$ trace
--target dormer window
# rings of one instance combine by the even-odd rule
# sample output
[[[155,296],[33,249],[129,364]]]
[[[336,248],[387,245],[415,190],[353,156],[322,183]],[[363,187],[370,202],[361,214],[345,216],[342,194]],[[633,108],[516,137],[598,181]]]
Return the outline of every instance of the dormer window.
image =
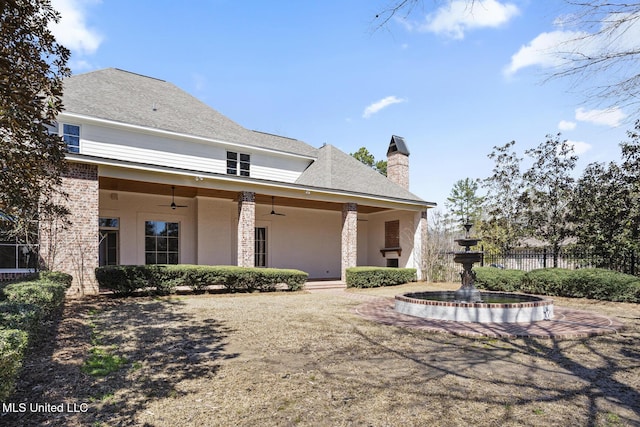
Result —
[[[227,174],[232,175],[246,176],[250,176],[250,156],[251,155],[227,151]]]
[[[80,126],[76,125],[68,124],[63,124],[62,129],[62,136],[65,143],[66,143],[68,152],[73,153],[79,153],[80,149]]]

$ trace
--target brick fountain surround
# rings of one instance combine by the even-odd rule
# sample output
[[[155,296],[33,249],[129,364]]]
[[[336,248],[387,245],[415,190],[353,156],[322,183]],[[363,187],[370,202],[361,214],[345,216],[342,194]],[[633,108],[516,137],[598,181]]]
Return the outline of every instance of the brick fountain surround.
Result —
[[[464,270],[460,273],[462,286],[454,292],[418,292],[402,294],[395,297],[395,309],[398,313],[429,319],[462,322],[493,323],[526,323],[553,319],[554,315],[553,300],[535,296],[511,293],[493,292],[481,292],[475,288],[475,273],[472,265],[482,259],[482,252],[469,250],[481,240],[469,237],[471,224],[465,223],[466,238],[455,240],[459,245],[464,247],[465,251],[455,252],[454,261],[462,265]]]

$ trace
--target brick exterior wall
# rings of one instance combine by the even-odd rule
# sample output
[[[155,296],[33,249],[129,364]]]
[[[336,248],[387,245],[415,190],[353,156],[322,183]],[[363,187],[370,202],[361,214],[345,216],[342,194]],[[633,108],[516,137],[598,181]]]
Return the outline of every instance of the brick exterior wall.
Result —
[[[238,250],[237,265],[243,267],[255,267],[255,260],[254,256],[255,252],[255,192],[240,192],[238,199],[238,244],[237,242]]]
[[[28,272],[20,272],[18,273],[0,273],[0,282],[12,281],[20,279],[24,279],[34,275],[34,273]]]
[[[71,224],[62,228],[61,224],[48,221],[41,221],[40,228],[40,254],[45,268],[67,273],[73,275],[73,283],[68,293],[77,295],[98,294],[98,288],[94,272],[99,262],[98,242],[99,201],[98,166],[74,163],[70,163],[68,172],[62,179],[61,190],[69,196],[62,203],[66,205],[70,212],[68,219]]]
[[[346,269],[357,265],[357,203],[344,203],[342,210],[342,232],[341,255],[341,280],[346,281]]]
[[[401,153],[395,152],[390,154],[387,159],[387,177],[392,181],[400,185],[408,190],[409,188],[409,157]]]

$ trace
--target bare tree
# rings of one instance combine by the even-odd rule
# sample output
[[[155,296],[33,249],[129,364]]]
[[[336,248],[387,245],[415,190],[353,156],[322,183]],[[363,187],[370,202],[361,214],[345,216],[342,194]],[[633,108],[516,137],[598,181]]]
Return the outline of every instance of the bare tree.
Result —
[[[428,282],[446,282],[454,281],[458,276],[458,272],[457,268],[453,263],[451,254],[454,250],[453,241],[453,233],[447,225],[446,219],[440,210],[431,210],[429,216],[429,237],[423,247],[423,277]]]
[[[622,107],[629,109],[637,115],[640,111],[640,2],[632,2],[605,0],[589,0],[585,1],[563,0],[568,12],[557,20],[569,36],[550,48],[547,53],[554,58],[556,65],[549,72],[545,81],[556,79],[570,79],[570,90],[582,93],[585,101],[605,108]],[[454,0],[389,0],[386,7],[376,15],[377,29],[385,27],[393,17],[407,18],[419,9],[423,11]],[[470,10],[483,4],[481,0],[465,0]]]
[[[566,0],[572,12],[563,17],[562,23],[563,27],[573,29],[575,36],[562,43],[555,49],[561,64],[551,72],[549,79],[564,78],[571,78],[573,88],[583,91],[586,101],[599,103],[610,109],[615,106],[630,108],[636,112],[640,111],[640,2],[626,2],[601,0],[575,1]]]

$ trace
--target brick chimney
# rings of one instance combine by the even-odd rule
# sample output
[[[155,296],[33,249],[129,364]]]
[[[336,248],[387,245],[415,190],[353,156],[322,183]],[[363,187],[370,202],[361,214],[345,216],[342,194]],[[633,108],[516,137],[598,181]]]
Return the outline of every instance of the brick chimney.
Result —
[[[387,177],[392,181],[409,190],[409,152],[403,137],[393,135],[387,152]]]

